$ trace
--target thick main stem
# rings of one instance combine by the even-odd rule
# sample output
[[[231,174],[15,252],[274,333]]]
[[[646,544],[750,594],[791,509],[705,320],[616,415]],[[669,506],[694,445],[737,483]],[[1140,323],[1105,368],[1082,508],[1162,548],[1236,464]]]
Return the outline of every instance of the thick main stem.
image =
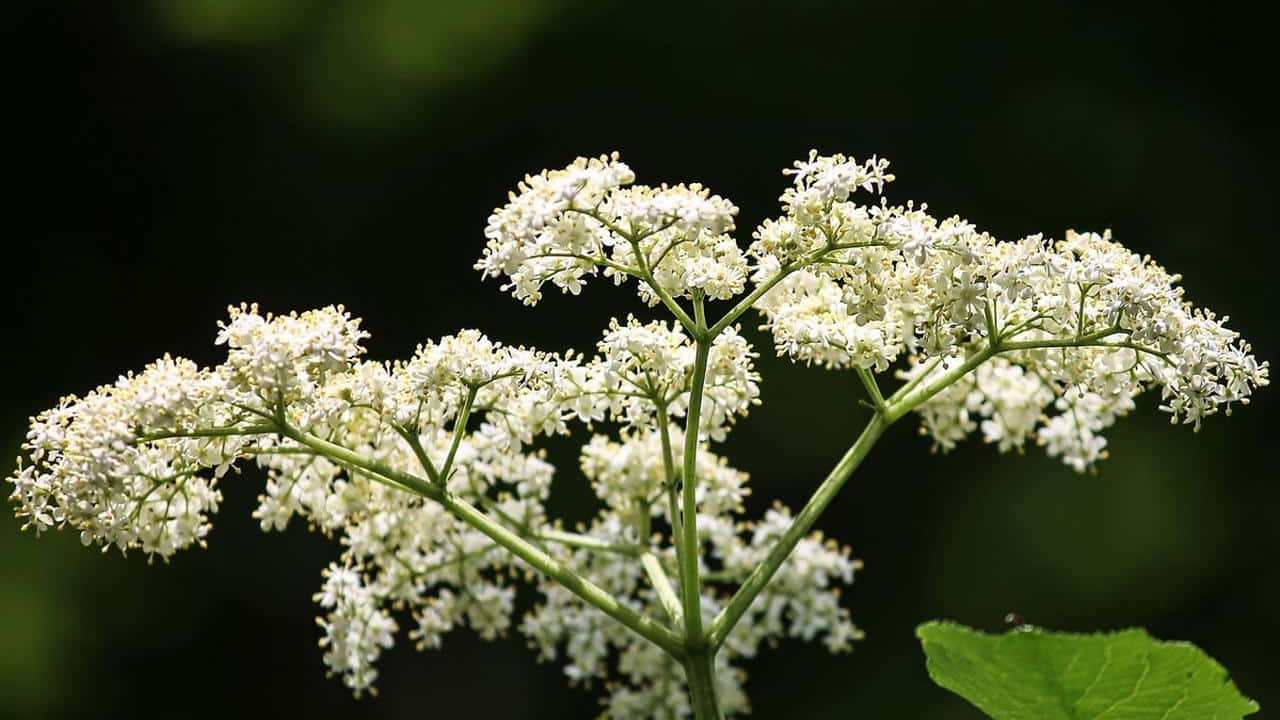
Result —
[[[684,663],[691,704],[696,720],[721,720],[717,694],[713,650],[707,649],[702,652],[687,656]]]

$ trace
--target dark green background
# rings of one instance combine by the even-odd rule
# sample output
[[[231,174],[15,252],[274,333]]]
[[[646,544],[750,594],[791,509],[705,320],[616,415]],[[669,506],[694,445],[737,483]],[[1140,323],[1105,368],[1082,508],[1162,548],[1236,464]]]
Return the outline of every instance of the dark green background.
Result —
[[[639,310],[631,294],[595,282],[580,300],[555,296],[526,309],[472,272],[487,215],[523,173],[619,148],[644,182],[699,180],[741,205],[741,237],[777,210],[782,168],[811,148],[890,157],[898,177],[891,198],[926,200],[940,214],[960,213],[1001,237],[1112,227],[1118,239],[1185,274],[1189,297],[1231,318],[1265,357],[1276,358],[1274,41],[1270,25],[1245,12],[1026,3],[606,2],[191,0],[20,4],[9,9],[9,158],[1,440],[11,458],[30,414],[169,351],[214,363],[213,333],[227,303],[255,300],[276,311],[341,302],[366,319],[373,358],[405,357],[417,342],[473,325],[504,341],[590,350],[608,316]],[[893,429],[820,523],[867,562],[847,600],[868,638],[850,655],[832,658],[816,647],[788,642],[749,665],[758,718],[977,718],[976,712],[929,683],[912,628],[938,616],[996,630],[1007,612],[1062,630],[1144,626],[1160,637],[1194,640],[1226,665],[1263,707],[1280,708],[1274,659],[1279,638],[1274,393],[1263,391],[1255,405],[1209,421],[1201,434],[1169,426],[1152,399],[1110,434],[1113,456],[1096,475],[1077,476],[1034,449],[1019,459],[973,443],[948,457],[931,456],[909,421]],[[405,643],[382,662],[381,698],[356,702],[322,671],[311,595],[336,547],[300,528],[265,537],[248,516],[262,479],[253,471],[225,483],[226,502],[207,551],[184,552],[164,567],[83,550],[74,535],[22,536],[7,511],[0,518],[0,715],[19,717],[588,718],[594,697],[563,685],[558,665],[537,665],[519,637],[486,645],[462,631],[440,652],[418,654]],[[865,420],[853,376],[789,366],[752,330],[762,354],[764,404],[732,434],[726,452],[754,477],[753,513],[779,498],[798,507]],[[567,443],[555,443],[557,506],[570,518],[586,518],[589,496]]]

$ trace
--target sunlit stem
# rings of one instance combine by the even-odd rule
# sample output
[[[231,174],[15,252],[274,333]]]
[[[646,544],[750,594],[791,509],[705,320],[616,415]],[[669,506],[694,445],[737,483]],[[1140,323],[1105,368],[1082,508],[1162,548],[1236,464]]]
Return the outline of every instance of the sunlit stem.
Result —
[[[225,437],[271,434],[276,432],[275,426],[267,424],[255,424],[255,425],[187,430],[162,431],[138,435],[134,442],[141,443],[152,442],[165,439],[182,438]]]
[[[533,534],[537,539],[583,549],[635,557],[641,554],[642,548],[632,545],[619,544],[586,535],[556,530],[545,530]]]
[[[943,359],[941,356],[935,356],[928,361],[923,368],[917,375],[895,391],[886,402],[893,403],[910,392],[921,382],[928,377]]]
[[[767,292],[788,276],[802,267],[800,263],[784,265],[774,276],[757,286],[737,303],[718,321],[709,330],[707,335],[714,337],[728,327],[749,309],[753,307]]]
[[[875,408],[878,413],[883,413],[886,406],[885,400],[882,394],[877,382],[871,372],[865,368],[855,366],[855,369]]]
[[[630,245],[637,262],[641,278],[650,288],[669,311],[673,313],[684,328],[691,333],[695,333],[695,327],[694,320],[687,313],[654,278],[647,256],[641,249],[640,242],[646,235],[639,235],[627,232],[597,212],[582,209],[570,208],[571,211],[582,213],[592,218],[603,225],[611,232],[626,240]]]
[[[558,258],[575,259],[591,263],[612,269],[627,276],[638,278],[642,276],[633,268],[616,263],[604,257],[582,255],[580,254],[557,252],[545,252],[545,253],[529,256],[529,260],[544,258]]]
[[[1106,343],[1105,338],[1125,332],[1122,328],[1112,327],[1076,338],[1056,338],[1028,341],[1004,341],[998,337],[972,353],[961,362],[939,374],[933,375],[934,363],[922,375],[885,402],[883,409],[874,416],[862,433],[800,511],[761,564],[754,569],[713,622],[707,635],[712,648],[719,647],[742,616],[819,517],[888,426],[959,380],[996,355],[1005,352],[1038,349],[1075,347],[1109,347],[1159,353],[1128,343]]]
[[[380,479],[427,498],[438,501],[442,495],[441,489],[427,480],[391,467],[337,444],[298,429],[281,420],[277,429],[280,434],[297,442],[336,462],[362,470]]]
[[[424,471],[433,482],[439,483],[441,476],[426,452],[416,432],[392,423],[393,429],[403,438],[413,451]]]
[[[656,280],[646,266],[643,270],[645,277],[645,282],[658,297],[665,307],[669,309],[685,329],[695,336],[705,331],[690,318],[687,313]]]
[[[968,356],[963,362],[959,363],[942,373],[919,384],[909,392],[905,393],[895,401],[887,405],[883,416],[888,422],[892,423],[981,365],[997,353],[996,346],[989,343],[988,345]]]
[[[466,428],[478,390],[477,386],[471,386],[454,422],[453,435],[447,455],[440,471],[440,482],[447,482],[452,468],[454,459],[462,438],[466,432]]]
[[[277,456],[298,455],[315,457],[317,454],[312,450],[308,448],[266,448],[247,447],[239,449],[238,454],[245,456]]]
[[[669,579],[658,558],[650,552],[644,552],[640,557],[642,565],[657,595],[673,626],[678,627],[682,621],[682,613],[680,600],[671,584]]]
[[[619,602],[614,596],[577,574],[503,526],[495,522],[471,505],[446,492],[439,501],[451,514],[489,537],[545,575],[551,578],[577,596],[669,653],[681,658],[684,652],[680,638],[659,623]]]
[[[718,648],[758,595],[766,586],[800,541],[812,528],[818,518],[832,501],[848,479],[865,458],[888,425],[883,416],[877,413],[805,505],[794,518],[791,524],[770,550],[764,561],[754,569],[713,622],[708,634],[708,642],[712,648]]]
[[[1006,352],[1041,349],[1081,347],[1095,347],[1127,349],[1160,355],[1153,351],[1131,343],[1103,342],[1106,337],[1128,332],[1118,327],[1112,327],[1074,338],[1050,338],[1042,340],[1016,341],[997,337],[990,341],[982,348],[971,353],[964,361],[933,377],[923,379],[908,392],[895,394],[895,398],[887,405],[885,416],[890,422],[895,421],[998,354]]]

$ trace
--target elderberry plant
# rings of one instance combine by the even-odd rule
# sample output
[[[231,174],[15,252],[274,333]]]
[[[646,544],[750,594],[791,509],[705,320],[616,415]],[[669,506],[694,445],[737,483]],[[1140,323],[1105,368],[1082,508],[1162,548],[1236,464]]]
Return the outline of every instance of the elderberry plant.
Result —
[[[529,306],[537,303],[548,284],[574,295],[595,275],[635,287],[642,302],[670,312],[670,322],[613,319],[591,357],[503,345],[472,329],[421,345],[407,361],[364,360],[364,330],[341,306],[275,316],[249,304],[232,307],[216,335],[226,361],[210,369],[169,356],[32,418],[10,496],[28,529],[77,529],[83,542],[163,558],[206,540],[228,471],[242,460],[266,469],[266,486],[254,515],[264,530],[281,530],[296,519],[341,542],[342,557],[325,570],[318,594],[324,662],[357,695],[375,692],[378,658],[402,629],[419,648],[439,648],[446,633],[465,625],[486,639],[516,630],[544,660],[562,661],[570,683],[602,687],[608,717],[719,717],[748,712],[743,663],[781,637],[818,640],[835,653],[862,637],[839,598],[860,564],[811,528],[887,427],[914,411],[935,449],[946,451],[976,431],[1004,452],[1034,442],[1079,472],[1106,457],[1105,430],[1151,388],[1174,423],[1192,424],[1245,403],[1270,373],[1226,322],[1184,300],[1178,277],[1100,234],[1067,232],[1064,240],[998,241],[957,216],[938,221],[924,205],[857,202],[854,194],[879,195],[892,179],[886,161],[811,154],[790,169],[780,216],[760,224],[745,250],[733,236],[737,207],[698,184],[644,187],[615,153],[527,177],[489,220],[477,269]],[[760,399],[756,354],[735,324],[750,310],[759,312],[780,356],[856,374],[875,414],[798,513],[777,504],[760,519],[743,517],[749,478],[714,449]],[[539,437],[587,430],[579,467],[601,500],[595,520],[571,532],[545,511],[555,472],[538,447]],[[514,598],[522,582],[536,587],[540,602],[518,618]],[[903,381],[891,394],[880,387],[886,375]]]

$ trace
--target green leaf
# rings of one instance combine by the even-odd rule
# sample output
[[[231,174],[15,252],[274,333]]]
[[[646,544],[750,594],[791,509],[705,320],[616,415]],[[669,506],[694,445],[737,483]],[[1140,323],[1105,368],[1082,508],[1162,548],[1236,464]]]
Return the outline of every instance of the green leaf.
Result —
[[[1140,628],[1105,634],[1056,633],[1028,627],[1014,629],[1002,635],[991,635],[952,623],[929,622],[916,629],[927,656],[927,669],[934,682],[955,692],[997,720],[1235,720],[1258,711],[1258,705],[1240,694],[1221,665],[1190,643],[1157,641]]]

